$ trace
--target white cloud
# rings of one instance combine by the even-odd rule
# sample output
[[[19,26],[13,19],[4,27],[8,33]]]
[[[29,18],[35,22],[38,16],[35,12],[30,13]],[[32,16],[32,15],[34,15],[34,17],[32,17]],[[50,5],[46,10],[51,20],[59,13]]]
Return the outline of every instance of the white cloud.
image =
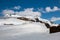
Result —
[[[24,16],[31,16],[36,17],[41,16],[41,13],[37,11],[37,12],[32,11],[35,9],[33,8],[28,8],[23,11],[17,12],[16,13],[16,14]]]
[[[51,20],[52,22],[60,20],[60,17],[52,17]]]
[[[54,8],[48,7],[44,8],[46,9],[42,8],[38,8],[38,12],[39,11],[43,13],[52,12],[59,11],[60,9],[60,8],[59,8],[56,6],[52,7]]]
[[[6,10],[8,9],[2,11],[2,13],[6,16],[8,16],[15,13],[14,12],[13,10]]]
[[[37,8],[39,12],[46,13],[46,10],[45,12],[43,8]]]
[[[56,6],[54,6],[53,10],[55,11],[60,10],[60,8],[59,8]]]
[[[12,9],[16,9],[18,10],[22,7],[20,6],[16,6]]]
[[[24,9],[24,11],[21,11],[17,12],[19,11],[9,10],[3,10],[4,15],[5,15],[9,14],[7,15],[14,14],[15,12],[16,15],[25,16],[29,16],[36,17],[40,17],[41,15],[41,13],[37,11],[32,11],[35,9],[33,8],[26,8],[28,9]]]
[[[49,7],[46,7],[45,11],[46,9],[46,12],[49,12],[53,10]]]
[[[60,10],[60,8],[59,8],[56,6],[55,5],[53,9],[50,8],[52,7],[47,7],[45,8],[46,12],[52,12]]]

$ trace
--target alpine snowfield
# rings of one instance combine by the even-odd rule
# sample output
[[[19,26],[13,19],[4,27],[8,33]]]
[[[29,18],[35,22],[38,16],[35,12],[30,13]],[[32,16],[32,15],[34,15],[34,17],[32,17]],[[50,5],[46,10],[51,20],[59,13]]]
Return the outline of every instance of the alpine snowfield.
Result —
[[[60,40],[59,36],[60,37],[60,35],[59,35],[60,33],[56,33],[51,34],[47,33],[50,31],[43,25],[45,24],[41,24],[37,23],[39,24],[35,23],[34,24],[32,23],[28,23],[30,24],[25,24],[12,26],[10,25],[0,26],[0,40]]]
[[[21,20],[14,18],[8,18],[6,19],[0,19],[0,40],[60,40],[59,36],[60,38],[60,35],[58,34],[60,34],[60,33],[59,33],[49,34],[49,29],[43,24],[45,23],[36,22],[27,21]],[[44,21],[42,22],[46,22],[41,19],[40,20]],[[49,23],[49,22],[48,21],[48,23]]]

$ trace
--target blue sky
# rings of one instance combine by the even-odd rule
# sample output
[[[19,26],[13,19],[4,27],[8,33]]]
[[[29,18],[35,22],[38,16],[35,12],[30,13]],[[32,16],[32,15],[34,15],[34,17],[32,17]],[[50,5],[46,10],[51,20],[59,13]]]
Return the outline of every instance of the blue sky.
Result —
[[[21,6],[22,7],[19,11],[24,9],[25,8],[32,8],[36,9],[37,12],[37,8],[43,8],[44,11],[46,7],[51,7],[49,8],[53,9],[55,5],[56,6],[59,8],[60,8],[60,0],[0,0],[0,16],[4,15],[1,13],[4,9],[9,9],[15,6]],[[44,13],[42,12],[41,11],[42,15],[41,17],[49,20],[53,17],[60,17],[60,9],[59,11],[48,12]],[[60,23],[60,21],[59,21],[55,23]]]

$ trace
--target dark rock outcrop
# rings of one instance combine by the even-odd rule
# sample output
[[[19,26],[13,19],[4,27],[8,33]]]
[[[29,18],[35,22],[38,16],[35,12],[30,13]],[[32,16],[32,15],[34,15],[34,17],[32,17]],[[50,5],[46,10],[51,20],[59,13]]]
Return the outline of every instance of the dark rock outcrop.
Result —
[[[35,18],[36,22],[37,22],[41,21],[37,18]]]
[[[47,28],[50,28],[50,25],[48,23],[44,23]]]
[[[6,25],[15,25],[13,24],[3,24]]]
[[[52,26],[51,28],[50,26],[50,33],[54,33],[58,32],[57,27],[56,26]]]
[[[26,21],[30,21],[35,22],[35,20],[23,17],[19,17],[16,19],[18,19]]]
[[[58,26],[54,26],[50,27],[50,33],[53,33],[60,32],[60,23]]]
[[[41,21],[37,18],[35,18],[36,22],[44,23]]]

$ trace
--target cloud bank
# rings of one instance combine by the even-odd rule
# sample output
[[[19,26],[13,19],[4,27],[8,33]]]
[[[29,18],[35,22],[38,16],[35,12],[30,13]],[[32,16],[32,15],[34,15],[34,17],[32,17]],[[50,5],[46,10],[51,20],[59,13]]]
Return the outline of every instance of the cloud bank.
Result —
[[[59,8],[56,6],[55,5],[53,9],[50,8],[52,7],[47,7],[45,8],[46,12],[52,12],[60,10],[60,8]]]
[[[60,17],[52,17],[51,20],[52,22],[60,20]]]
[[[28,16],[39,17],[41,16],[41,13],[37,11],[32,11],[35,9],[33,8],[28,8],[23,11],[17,12],[16,13],[17,15],[24,16]]]
[[[6,16],[9,16],[15,14],[21,16],[27,16],[36,17],[40,17],[41,15],[41,13],[37,11],[32,11],[35,9],[33,8],[27,8],[22,11],[20,11],[8,10],[6,9],[1,12]]]
[[[8,16],[15,13],[14,12],[13,10],[6,10],[8,9],[2,11],[2,13],[6,16]]]
[[[58,11],[60,10],[60,8],[59,8],[56,6],[52,7],[54,8],[48,7],[44,8],[46,9],[42,8],[39,8],[37,9],[43,13],[46,13]]]

